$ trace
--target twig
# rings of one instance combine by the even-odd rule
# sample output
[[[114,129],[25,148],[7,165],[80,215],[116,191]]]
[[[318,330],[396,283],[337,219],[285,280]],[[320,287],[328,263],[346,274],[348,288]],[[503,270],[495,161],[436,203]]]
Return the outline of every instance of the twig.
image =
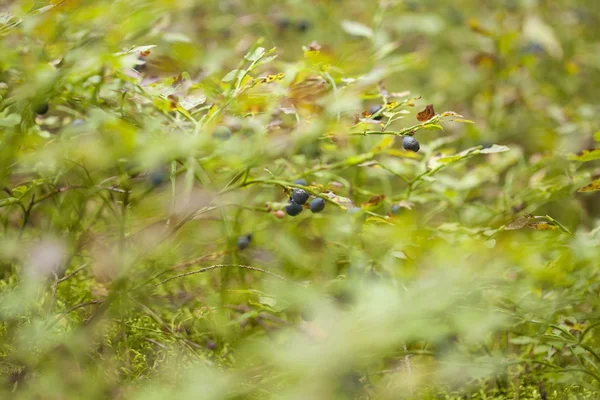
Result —
[[[50,328],[60,321],[63,318],[70,313],[80,308],[82,308],[91,305],[101,304],[103,302],[99,301],[93,300],[87,302],[81,303],[70,308],[65,311],[51,323],[48,327],[49,328]]]
[[[47,315],[48,317],[54,305],[55,301],[57,288],[60,283],[65,281],[75,275],[86,267],[87,267],[88,263],[86,263],[71,273],[59,279],[58,278],[55,273],[55,281],[52,287],[52,291],[50,304],[47,311]]]
[[[260,272],[277,278],[279,279],[298,286],[305,287],[282,276],[266,270],[250,266],[245,265],[231,264],[220,264],[203,268],[199,270],[192,271],[174,276],[162,281],[154,286],[159,286],[168,282],[176,279],[193,275],[217,269],[230,267],[247,269]]]

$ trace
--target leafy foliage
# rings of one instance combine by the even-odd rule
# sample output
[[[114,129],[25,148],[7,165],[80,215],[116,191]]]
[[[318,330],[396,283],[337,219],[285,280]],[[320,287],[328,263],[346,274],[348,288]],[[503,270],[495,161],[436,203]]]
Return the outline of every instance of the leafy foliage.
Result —
[[[557,4],[507,1],[501,6],[469,0],[442,2],[340,0],[300,2],[66,0],[8,2],[0,16],[0,336],[0,395],[17,399],[162,399],[166,397],[216,399],[581,398],[593,398],[600,384],[599,289],[598,125],[596,44],[600,15],[595,0],[566,0]]]

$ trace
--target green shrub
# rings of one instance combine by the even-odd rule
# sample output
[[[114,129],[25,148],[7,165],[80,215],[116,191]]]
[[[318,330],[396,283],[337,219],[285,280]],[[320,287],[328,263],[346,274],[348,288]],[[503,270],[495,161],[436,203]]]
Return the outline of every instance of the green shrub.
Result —
[[[162,399],[168,397],[214,399],[474,398],[594,398],[600,382],[599,300],[598,167],[600,135],[596,115],[598,11],[595,1],[531,2],[506,1],[502,6],[467,0],[448,2],[380,1],[247,2],[229,1],[85,1],[14,1],[0,16],[0,337],[0,395],[13,399]]]

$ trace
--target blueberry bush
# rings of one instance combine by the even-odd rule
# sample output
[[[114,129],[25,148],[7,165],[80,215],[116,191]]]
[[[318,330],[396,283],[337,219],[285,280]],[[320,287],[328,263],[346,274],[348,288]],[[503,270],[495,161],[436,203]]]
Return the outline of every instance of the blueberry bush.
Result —
[[[596,0],[529,1],[289,0],[277,2],[229,0],[20,0],[0,3],[0,399],[594,399],[600,388],[600,129],[598,118],[600,10]]]

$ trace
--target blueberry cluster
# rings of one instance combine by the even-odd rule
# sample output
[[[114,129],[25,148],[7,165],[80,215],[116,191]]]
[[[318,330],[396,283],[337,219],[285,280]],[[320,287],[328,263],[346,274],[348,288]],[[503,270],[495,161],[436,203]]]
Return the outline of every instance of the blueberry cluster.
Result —
[[[298,188],[292,190],[291,196],[285,208],[286,213],[291,216],[295,216],[299,215],[302,211],[304,207],[303,207],[308,201],[310,197],[309,193],[302,189],[296,189]],[[319,213],[324,210],[325,206],[325,200],[316,196],[309,204],[309,209],[314,213]],[[307,181],[303,179],[299,179],[293,183],[304,186],[307,186]]]

